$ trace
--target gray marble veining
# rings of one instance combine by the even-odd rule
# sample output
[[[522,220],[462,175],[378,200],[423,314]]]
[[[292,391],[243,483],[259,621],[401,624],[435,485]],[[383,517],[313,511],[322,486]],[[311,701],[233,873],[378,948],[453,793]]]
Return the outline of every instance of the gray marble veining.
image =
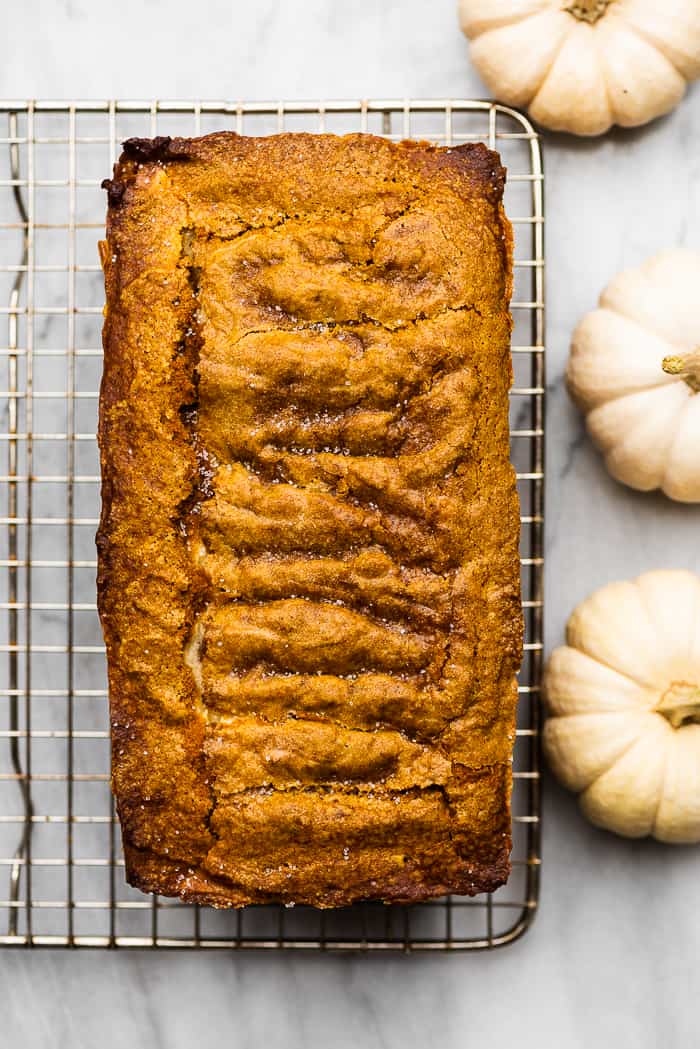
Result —
[[[697,906],[698,850],[622,841],[586,826],[570,797],[546,779],[542,911],[527,938],[502,952],[475,957],[355,958],[173,953],[126,954],[49,952],[0,954],[4,1044],[28,1047],[163,1046],[228,1044],[237,1047],[365,1049],[507,1045],[652,1049],[660,1045],[683,1049],[697,1041],[699,910]],[[206,97],[285,98],[484,95],[458,30],[454,0],[360,0],[347,4],[324,0],[189,3],[124,0],[118,5],[81,0],[14,3],[0,67],[0,94],[6,97]],[[547,648],[559,643],[570,609],[594,587],[659,566],[700,569],[700,508],[678,506],[659,496],[634,494],[609,479],[562,387],[570,331],[613,273],[668,245],[700,245],[700,90],[693,89],[676,113],[646,128],[587,142],[546,134],[548,295],[548,415]]]

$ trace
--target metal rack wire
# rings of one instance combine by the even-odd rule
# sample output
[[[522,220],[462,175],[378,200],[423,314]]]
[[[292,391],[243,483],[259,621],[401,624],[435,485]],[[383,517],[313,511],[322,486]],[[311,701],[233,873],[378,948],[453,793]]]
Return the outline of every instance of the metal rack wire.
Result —
[[[538,703],[542,641],[544,438],[544,273],[543,172],[538,138],[525,116],[498,104],[471,100],[380,101],[287,103],[165,102],[0,102],[0,297],[7,335],[0,337],[0,457],[0,568],[0,660],[0,944],[20,946],[200,947],[377,950],[480,949],[511,943],[530,925],[537,906],[540,862],[539,723]],[[526,638],[514,763],[514,871],[506,888],[474,899],[454,897],[410,907],[359,906],[325,913],[308,908],[256,907],[229,913],[144,896],[125,885],[118,830],[109,789],[109,741],[104,651],[95,609],[93,538],[98,516],[99,482],[95,437],[103,291],[96,246],[104,221],[105,203],[98,184],[110,171],[121,140],[132,135],[197,134],[227,128],[251,135],[287,130],[338,132],[367,131],[393,138],[424,138],[443,145],[479,140],[499,149],[509,172],[506,202],[516,240],[511,441],[522,506],[522,577]]]

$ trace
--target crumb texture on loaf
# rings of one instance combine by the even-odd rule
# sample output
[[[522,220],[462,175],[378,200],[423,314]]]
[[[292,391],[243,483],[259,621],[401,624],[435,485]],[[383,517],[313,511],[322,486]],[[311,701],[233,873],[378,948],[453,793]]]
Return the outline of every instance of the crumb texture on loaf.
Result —
[[[293,135],[249,138],[223,133],[196,139],[130,140],[110,181],[107,241],[101,246],[107,293],[99,435],[103,478],[103,510],[98,536],[98,594],[109,665],[114,790],[121,822],[129,882],[147,890],[227,907],[274,900],[334,907],[362,899],[410,901],[450,892],[471,894],[500,886],[509,872],[511,757],[515,731],[516,673],[522,649],[518,554],[519,514],[508,440],[511,232],[501,208],[504,172],[496,155],[478,144],[442,149],[367,136]]]

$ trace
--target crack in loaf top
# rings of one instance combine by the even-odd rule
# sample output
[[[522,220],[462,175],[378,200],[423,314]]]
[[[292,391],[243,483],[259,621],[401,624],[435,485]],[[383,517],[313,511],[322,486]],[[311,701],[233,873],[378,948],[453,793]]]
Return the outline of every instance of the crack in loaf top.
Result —
[[[501,207],[504,173],[496,155],[478,144],[445,149],[366,136],[283,135],[254,139],[223,133],[196,139],[129,140],[108,188],[108,239],[101,252],[106,276],[105,369],[99,410],[104,508],[98,537],[100,610],[107,643],[113,735],[113,775],[130,881],[146,889],[225,906],[276,900],[331,906],[362,899],[413,900],[450,891],[473,893],[498,886],[508,872],[510,760],[514,731],[515,674],[521,651],[517,500],[508,447],[511,233]]]

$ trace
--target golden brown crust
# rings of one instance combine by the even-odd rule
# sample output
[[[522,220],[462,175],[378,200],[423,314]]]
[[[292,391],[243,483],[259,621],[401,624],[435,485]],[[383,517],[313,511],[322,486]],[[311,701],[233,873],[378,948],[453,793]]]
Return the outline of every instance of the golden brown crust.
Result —
[[[255,139],[224,133],[197,139],[131,140],[110,180],[107,241],[102,247],[107,293],[99,435],[103,475],[103,511],[98,537],[98,594],[109,664],[114,789],[122,825],[128,880],[141,888],[223,907],[277,900],[335,907],[360,899],[410,901],[445,893],[493,890],[508,877],[510,764],[521,635],[517,500],[508,447],[511,233],[501,205],[504,174],[496,155],[477,145],[445,150],[363,136],[284,135]]]

